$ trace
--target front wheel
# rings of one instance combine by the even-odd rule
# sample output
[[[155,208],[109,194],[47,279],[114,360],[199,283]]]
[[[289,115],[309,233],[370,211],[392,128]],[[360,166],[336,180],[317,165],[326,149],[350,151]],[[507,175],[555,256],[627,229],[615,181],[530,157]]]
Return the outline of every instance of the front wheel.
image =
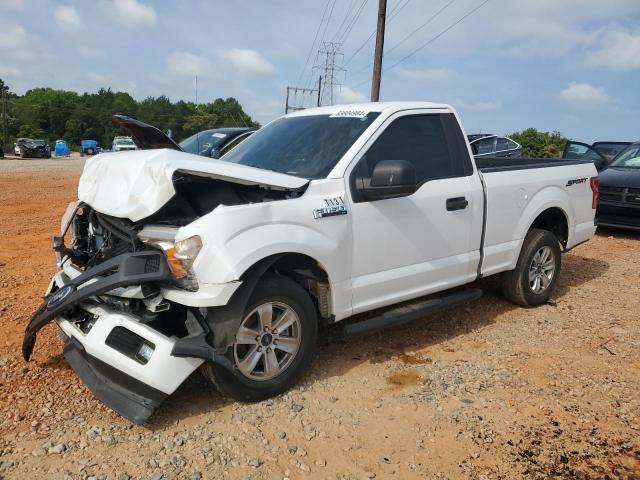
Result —
[[[311,362],[317,336],[318,321],[314,305],[308,293],[297,283],[286,277],[273,275],[265,277],[259,281],[247,305],[233,344],[226,353],[234,366],[233,372],[216,364],[206,364],[204,373],[214,384],[222,394],[239,401],[250,402],[260,401],[282,393],[294,385],[299,379]]]
[[[513,302],[523,306],[534,307],[548,302],[556,286],[561,266],[561,254],[559,244],[555,235],[547,230],[537,229],[531,229],[526,235],[515,270],[503,273],[503,292],[506,298]]]

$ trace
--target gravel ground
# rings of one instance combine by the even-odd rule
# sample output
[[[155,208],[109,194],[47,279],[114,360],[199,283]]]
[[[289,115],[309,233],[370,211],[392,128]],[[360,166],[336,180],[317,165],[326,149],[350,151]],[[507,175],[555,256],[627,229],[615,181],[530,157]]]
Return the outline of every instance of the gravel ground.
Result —
[[[500,298],[495,278],[480,282],[485,295],[474,303],[361,339],[344,340],[336,328],[323,331],[315,362],[299,387],[284,395],[258,404],[241,404],[224,399],[196,372],[161,408],[146,426],[134,426],[102,405],[80,383],[64,361],[53,324],[40,333],[33,360],[27,365],[18,354],[22,333],[31,312],[36,308],[55,268],[48,240],[55,233],[67,202],[74,199],[81,161],[75,160],[0,160],[0,321],[3,334],[0,351],[0,478],[121,479],[282,479],[286,478],[359,479],[375,478],[522,479],[640,479],[640,235],[611,230],[598,233],[594,240],[563,256],[563,268],[554,302],[536,309],[521,309]]]

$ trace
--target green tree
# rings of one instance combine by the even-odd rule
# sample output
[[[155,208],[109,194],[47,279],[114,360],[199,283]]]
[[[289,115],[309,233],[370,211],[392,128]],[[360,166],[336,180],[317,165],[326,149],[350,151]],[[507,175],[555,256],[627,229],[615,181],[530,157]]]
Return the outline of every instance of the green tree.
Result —
[[[522,156],[529,157],[556,158],[560,156],[568,140],[561,133],[556,131],[552,132],[543,132],[533,128],[528,128],[520,132],[514,132],[508,136],[521,145],[523,151]]]
[[[188,136],[203,130],[215,128],[218,118],[215,113],[209,113],[203,110],[195,110],[194,112],[185,117],[182,128],[183,128],[183,134]]]
[[[259,126],[242,108],[236,98],[216,99],[211,102],[196,105],[192,102],[178,101],[174,103],[166,96],[150,97],[138,102],[126,92],[115,92],[110,89],[101,89],[96,93],[79,94],[75,92],[49,88],[34,88],[19,96],[9,91],[8,131],[10,143],[20,136],[42,138],[51,143],[60,138],[76,146],[84,139],[95,139],[103,146],[109,147],[115,135],[128,135],[127,131],[111,124],[111,117],[115,114],[125,114],[141,120],[154,126],[165,132],[171,130],[175,140],[179,141],[200,130],[211,128],[239,126]],[[5,86],[4,81],[0,78],[0,86]]]

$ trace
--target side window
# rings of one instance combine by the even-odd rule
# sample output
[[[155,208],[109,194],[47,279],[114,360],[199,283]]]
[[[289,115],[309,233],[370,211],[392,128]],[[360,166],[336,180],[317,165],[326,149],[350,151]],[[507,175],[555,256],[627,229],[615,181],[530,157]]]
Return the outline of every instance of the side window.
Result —
[[[378,138],[362,158],[356,170],[358,176],[366,176],[370,177],[377,163],[383,160],[405,160],[410,162],[415,166],[417,183],[420,184],[427,180],[462,175],[452,159],[440,115],[415,115],[400,118],[392,122]]]
[[[223,155],[225,154],[243,141],[253,132],[249,132],[251,133],[245,133],[240,135],[234,139],[222,148],[220,153]]]
[[[498,137],[497,142],[496,151],[503,151],[512,149],[514,147],[510,141],[506,138],[502,137]]]
[[[492,153],[494,150],[494,146],[495,138],[492,137],[474,142],[478,146],[473,150],[476,155]]]

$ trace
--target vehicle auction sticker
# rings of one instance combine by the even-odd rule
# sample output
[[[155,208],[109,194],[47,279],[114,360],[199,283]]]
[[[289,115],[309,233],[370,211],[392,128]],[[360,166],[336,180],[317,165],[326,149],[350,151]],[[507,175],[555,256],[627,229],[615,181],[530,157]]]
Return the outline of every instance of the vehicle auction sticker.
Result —
[[[368,112],[361,110],[341,110],[331,115],[330,114],[330,118],[365,118]]]

